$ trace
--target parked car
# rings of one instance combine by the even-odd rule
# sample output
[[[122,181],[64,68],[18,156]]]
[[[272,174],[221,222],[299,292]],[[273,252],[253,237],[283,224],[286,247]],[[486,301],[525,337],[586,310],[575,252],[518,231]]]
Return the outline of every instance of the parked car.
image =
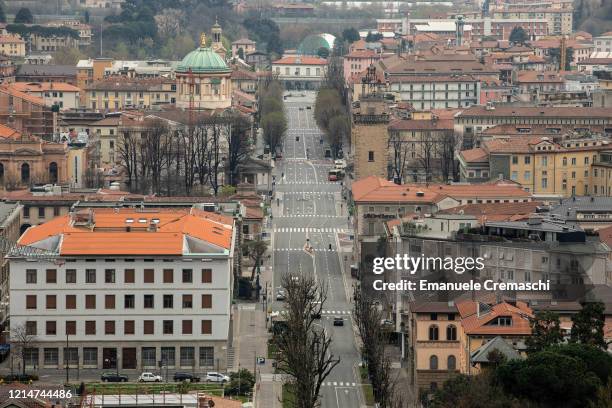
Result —
[[[103,373],[101,376],[101,381],[104,382],[128,382],[128,377],[125,375],[117,373],[107,372],[108,373]]]
[[[174,381],[179,382],[184,382],[182,381],[191,382],[199,382],[200,378],[191,373],[185,372],[176,372],[173,377]]]
[[[309,104],[306,108],[310,110],[311,108],[312,110],[312,108]]]
[[[344,324],[344,319],[341,317],[334,317],[333,324],[335,326],[343,326]]]
[[[144,372],[139,376],[137,381],[140,382],[162,382],[162,377],[149,372]]]
[[[218,382],[223,383],[228,382],[231,380],[228,376],[221,373],[215,372],[208,372],[206,375],[206,381],[211,382]]]

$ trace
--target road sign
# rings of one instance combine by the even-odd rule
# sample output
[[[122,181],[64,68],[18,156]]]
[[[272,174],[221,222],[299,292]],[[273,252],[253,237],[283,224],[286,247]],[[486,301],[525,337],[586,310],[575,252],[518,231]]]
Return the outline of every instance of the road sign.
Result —
[[[265,363],[265,358],[263,357],[257,357],[257,364],[260,365],[264,365]]]

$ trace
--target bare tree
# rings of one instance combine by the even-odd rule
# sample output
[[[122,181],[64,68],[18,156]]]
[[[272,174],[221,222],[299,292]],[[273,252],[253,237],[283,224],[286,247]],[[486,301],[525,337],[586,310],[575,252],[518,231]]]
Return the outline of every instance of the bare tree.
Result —
[[[36,345],[37,339],[36,335],[29,330],[27,321],[12,328],[11,333],[11,340],[12,352],[19,356],[22,362],[22,374],[25,375],[26,361],[27,353]]]
[[[445,133],[440,139],[437,145],[437,155],[440,159],[441,173],[444,181],[451,181],[455,180],[457,175],[456,173],[455,156],[456,140],[454,134],[450,133]]]
[[[420,168],[424,171],[425,175],[425,181],[427,182],[431,181],[436,151],[436,141],[427,134],[425,132],[421,132],[420,140],[417,143],[417,157]]]
[[[133,132],[128,129],[122,131],[117,144],[118,148],[118,153],[126,174],[128,187],[131,192],[138,183],[138,164],[139,160],[138,153],[139,148],[138,146],[140,142],[138,136]]]
[[[226,119],[224,133],[228,150],[228,155],[226,165],[229,182],[230,185],[235,186],[238,184],[238,168],[249,156],[251,152],[253,143],[251,131],[252,131],[251,125],[245,117],[239,114],[233,114]]]
[[[406,166],[410,152],[410,150],[407,143],[403,141],[399,133],[400,132],[391,132],[390,135],[388,144],[391,151],[392,151],[393,157],[391,168],[393,178],[398,180],[402,183],[404,175]]]
[[[247,249],[249,257],[254,261],[254,264],[251,273],[251,280],[255,280],[255,273],[258,265],[260,265],[264,255],[268,248],[266,241],[261,240],[261,236],[258,236],[258,238],[254,240],[250,240],[245,242]]]
[[[385,353],[385,344],[387,343],[390,333],[384,329],[381,323],[383,320],[383,314],[378,308],[374,300],[370,299],[362,292],[360,288],[355,288],[354,296],[355,302],[355,317],[357,324],[358,330],[362,343],[362,354],[367,366],[368,374],[372,385],[374,397],[381,408],[392,408],[400,406],[401,402],[395,395],[395,382],[391,377],[391,366],[389,357]]]
[[[215,196],[217,196],[219,188],[219,176],[223,159],[220,152],[222,131],[221,120],[217,119],[212,122],[209,144],[210,142],[210,147],[207,158],[208,180],[213,190]]]
[[[165,122],[161,120],[155,120],[148,125],[142,135],[142,156],[140,161],[147,164],[147,171],[146,176],[150,181],[150,187],[153,193],[161,194],[161,182],[162,176],[168,169],[171,157],[169,153],[169,149],[172,142],[171,137],[170,130]]]
[[[331,339],[322,327],[315,325],[315,320],[321,313],[327,297],[327,289],[315,281],[313,277],[307,277],[287,274],[282,277],[282,285],[286,290],[287,294],[286,311],[286,329],[279,333],[275,340],[279,351],[277,360],[279,369],[290,375],[295,408],[313,408],[321,406],[319,399],[321,386],[334,367],[341,361],[331,353]]]

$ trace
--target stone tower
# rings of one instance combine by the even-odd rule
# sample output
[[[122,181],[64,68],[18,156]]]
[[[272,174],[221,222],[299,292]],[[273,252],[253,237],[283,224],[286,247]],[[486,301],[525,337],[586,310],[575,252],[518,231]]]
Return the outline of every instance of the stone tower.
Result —
[[[215,52],[225,60],[226,60],[227,51],[224,47],[222,43],[222,29],[217,20],[217,18],[211,30],[212,38],[211,48]]]

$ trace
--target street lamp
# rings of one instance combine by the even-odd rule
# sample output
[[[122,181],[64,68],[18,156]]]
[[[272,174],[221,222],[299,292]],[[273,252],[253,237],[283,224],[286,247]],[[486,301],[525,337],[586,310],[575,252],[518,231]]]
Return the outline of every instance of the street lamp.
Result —
[[[66,375],[66,385],[70,384],[69,383],[69,362],[68,358],[69,348],[69,336],[70,335],[66,334],[66,346],[64,354],[64,358]]]

